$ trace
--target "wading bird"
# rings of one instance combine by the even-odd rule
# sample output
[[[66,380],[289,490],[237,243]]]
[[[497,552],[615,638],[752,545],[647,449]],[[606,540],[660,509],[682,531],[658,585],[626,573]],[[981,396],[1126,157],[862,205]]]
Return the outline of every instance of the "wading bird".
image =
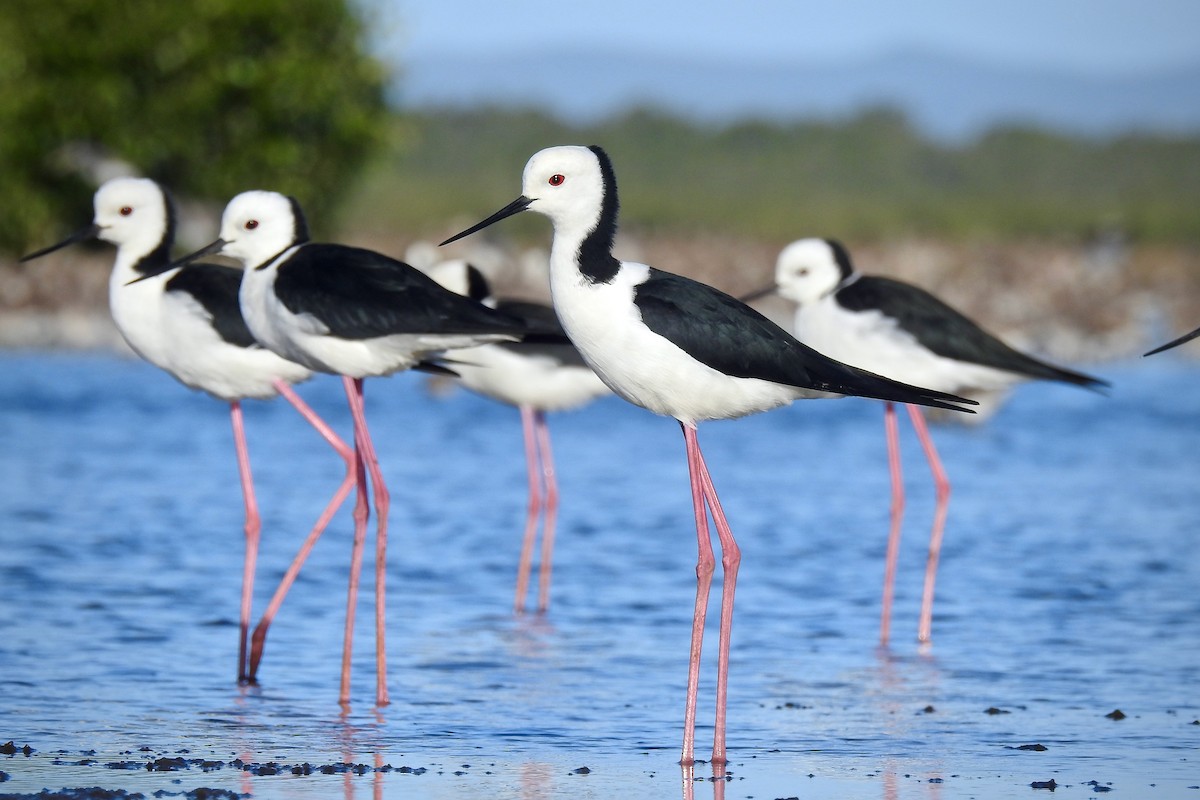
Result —
[[[243,271],[219,264],[195,264],[185,271],[168,266],[176,227],[173,204],[165,191],[151,179],[122,177],[107,181],[94,195],[94,223],[57,244],[23,257],[22,262],[38,258],[75,242],[96,238],[116,245],[117,252],[109,283],[110,313],[122,337],[137,354],[192,388],[201,390],[229,404],[245,508],[245,554],[239,630],[238,679],[253,682],[268,627],[302,562],[354,485],[353,452],[290,387],[309,378],[312,371],[259,346],[246,326],[237,301]],[[255,643],[247,653],[254,577],[261,528],[244,429],[241,401],[246,398],[267,399],[278,395],[285,397],[347,463],[347,475],[318,520],[255,631]]]
[[[492,344],[455,351],[453,367],[461,383],[473,392],[518,408],[522,422],[529,490],[526,522],[518,566],[514,610],[520,614],[524,609],[540,517],[542,536],[537,608],[540,613],[548,609],[552,559],[558,504],[558,490],[546,413],[574,409],[610,392],[567,340],[551,307],[528,301],[495,298],[490,283],[480,270],[460,258],[435,264],[429,274],[449,289],[524,320],[533,329],[563,336],[563,342],[521,342]]]
[[[201,256],[218,253],[240,260],[246,267],[239,294],[241,311],[254,338],[268,349],[311,370],[342,376],[353,420],[356,453],[369,474],[378,522],[375,557],[376,705],[389,703],[386,675],[385,594],[387,523],[390,499],[366,422],[363,392],[363,379],[413,368],[440,369],[430,362],[446,350],[520,338],[529,330],[521,321],[449,291],[412,266],[368,249],[310,242],[305,218],[296,200],[273,191],[248,191],[234,197],[223,212],[219,239],[174,264],[188,266]],[[341,703],[349,703],[353,608],[366,533],[368,481],[360,469],[348,616],[343,651]]]
[[[564,146],[536,152],[524,169],[521,196],[488,218],[442,243],[453,241],[528,209],[549,216],[554,230],[550,268],[552,302],[563,327],[588,364],[615,393],[630,402],[679,422],[685,441],[699,554],[681,764],[694,764],[694,730],[701,649],[709,591],[715,564],[706,515],[711,513],[722,548],[723,582],[718,656],[716,714],[712,762],[726,763],[725,732],[729,645],[740,551],[724,515],[695,433],[699,421],[734,418],[778,407],[802,398],[849,394],[956,409],[961,398],[904,385],[842,364],[809,349],[747,305],[707,285],[642,264],[617,260],[612,253],[618,210],[617,186],[611,162],[601,147]]]
[[[745,298],[752,299],[773,292],[798,304],[793,331],[798,339],[828,356],[890,378],[980,400],[1000,394],[1015,384],[1034,379],[1059,381],[1091,388],[1107,386],[1104,381],[1042,362],[1010,347],[926,291],[894,279],[865,275],[854,269],[847,249],[835,240],[808,238],[789,243],[778,255],[774,285]],[[950,486],[920,408],[908,405],[908,412],[935,479],[936,502],[917,637],[923,642],[930,640],[935,581],[948,505]],[[892,489],[892,500],[881,615],[881,643],[888,643],[895,574],[904,504],[896,414],[893,402],[885,402],[885,424]]]

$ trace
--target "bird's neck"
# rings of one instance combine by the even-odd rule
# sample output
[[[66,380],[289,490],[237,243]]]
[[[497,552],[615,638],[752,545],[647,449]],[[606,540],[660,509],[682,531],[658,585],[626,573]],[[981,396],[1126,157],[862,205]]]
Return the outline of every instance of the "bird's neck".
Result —
[[[156,243],[118,245],[111,278],[112,282],[124,284],[151,273],[157,272],[170,262],[170,241],[168,237]],[[147,282],[153,282],[153,277]]]
[[[595,219],[583,221],[555,219],[551,256],[551,268],[565,274],[570,274],[592,284],[610,283],[620,270],[620,261],[613,256],[612,249],[615,232],[615,218],[600,212]]]

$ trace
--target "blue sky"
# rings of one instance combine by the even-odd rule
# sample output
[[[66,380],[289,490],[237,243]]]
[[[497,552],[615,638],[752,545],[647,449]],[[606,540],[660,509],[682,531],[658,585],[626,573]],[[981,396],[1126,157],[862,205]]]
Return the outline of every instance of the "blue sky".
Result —
[[[922,2],[882,2],[878,0],[746,0],[737,3],[714,0],[608,0],[604,3],[545,0],[359,0],[377,10],[378,33],[391,57],[438,52],[455,53],[598,47],[644,50],[657,49],[678,55],[704,54],[746,60],[808,60],[855,59],[905,49],[928,49],[973,56],[1003,64],[1058,67],[1093,75],[1122,75],[1200,62],[1200,1],[1187,0],[926,0]]]

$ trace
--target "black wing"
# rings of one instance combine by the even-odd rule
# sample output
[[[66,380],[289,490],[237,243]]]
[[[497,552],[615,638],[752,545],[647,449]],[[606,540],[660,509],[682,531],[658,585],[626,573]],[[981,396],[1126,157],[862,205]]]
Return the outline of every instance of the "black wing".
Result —
[[[191,296],[211,315],[213,327],[224,342],[241,347],[255,347],[257,343],[247,326],[240,310],[239,292],[243,271],[232,267],[209,263],[197,263],[180,270],[165,283],[166,292],[181,292]]]
[[[520,320],[452,292],[410,265],[370,250],[333,244],[305,244],[279,267],[274,291],[291,313],[311,315],[326,325],[332,334],[345,339],[368,339],[403,333],[503,333],[519,336],[525,333],[526,327]]]
[[[838,291],[836,298],[840,305],[852,311],[877,310],[894,319],[900,328],[915,337],[920,344],[939,356],[998,369],[1038,379],[1061,381],[1087,387],[1107,386],[1106,382],[1090,376],[1051,365],[1017,351],[984,330],[970,319],[925,290],[897,280],[873,276],[864,276]]]
[[[651,329],[709,367],[734,377],[756,378],[802,388],[959,410],[953,403],[970,401],[944,393],[909,386],[833,360],[804,345],[765,317],[739,301],[705,284],[651,268],[648,280],[637,286],[634,299],[644,323]]]

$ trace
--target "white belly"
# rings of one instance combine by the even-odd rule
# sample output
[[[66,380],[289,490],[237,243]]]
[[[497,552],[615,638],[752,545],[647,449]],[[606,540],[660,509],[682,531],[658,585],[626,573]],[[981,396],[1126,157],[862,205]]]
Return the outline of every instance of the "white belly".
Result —
[[[654,412],[689,424],[703,420],[735,418],[786,404],[805,394],[795,388],[757,379],[730,377],[691,358],[676,345],[645,327],[632,300],[635,286],[646,279],[648,267],[626,262],[614,280],[607,284],[589,284],[575,269],[552,270],[551,288],[557,312],[567,334],[601,379],[620,397]]]
[[[447,366],[459,375],[463,385],[469,389],[492,399],[512,405],[525,405],[545,411],[559,411],[577,407],[610,391],[591,369],[580,365],[564,365],[549,356],[517,353],[508,348],[492,345],[455,350],[449,356]]]
[[[200,304],[184,293],[166,292],[165,285],[172,273],[129,284],[133,276],[114,272],[110,285],[110,305],[115,323],[130,347],[145,360],[166,371],[186,385],[227,401],[245,398],[270,398],[277,394],[272,382],[278,378],[291,384],[305,380],[312,374],[300,365],[287,361],[264,349],[239,347],[224,341],[212,326],[208,314]]]
[[[1022,379],[1009,372],[937,355],[926,349],[910,334],[898,328],[893,320],[878,312],[848,312],[829,298],[799,308],[795,316],[794,335],[803,343],[834,359],[911,385],[969,397],[1001,391]]]

